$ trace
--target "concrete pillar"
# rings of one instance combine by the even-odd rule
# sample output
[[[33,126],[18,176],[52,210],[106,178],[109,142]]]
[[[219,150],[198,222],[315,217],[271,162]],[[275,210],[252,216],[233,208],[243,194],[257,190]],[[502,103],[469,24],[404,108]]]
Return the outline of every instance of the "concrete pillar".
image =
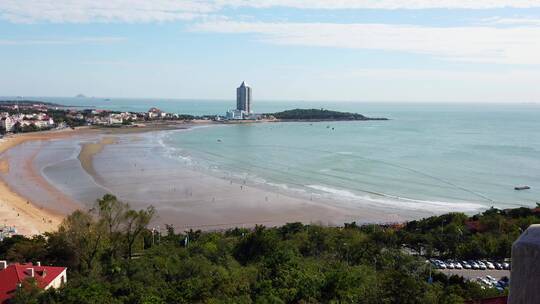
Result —
[[[535,304],[540,303],[540,224],[536,224],[530,226],[514,243],[512,248],[511,274],[510,279],[510,291],[508,304]]]

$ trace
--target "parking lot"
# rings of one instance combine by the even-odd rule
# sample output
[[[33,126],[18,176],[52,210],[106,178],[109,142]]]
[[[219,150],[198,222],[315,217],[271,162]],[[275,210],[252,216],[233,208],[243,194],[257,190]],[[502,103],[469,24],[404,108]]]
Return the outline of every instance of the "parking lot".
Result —
[[[436,259],[431,259],[426,261],[427,263],[431,263],[432,267],[448,276],[457,275],[462,277],[467,280],[473,281],[481,284],[483,288],[495,288],[501,291],[508,287],[510,276],[510,270],[511,266],[508,260],[504,261],[472,260],[466,261],[448,260],[444,261]]]
[[[505,276],[510,278],[510,270],[481,270],[459,269],[441,269],[437,271],[441,271],[447,275],[454,275],[452,274],[458,275],[470,280],[474,280],[479,277],[485,277],[487,274],[497,279],[499,279]]]

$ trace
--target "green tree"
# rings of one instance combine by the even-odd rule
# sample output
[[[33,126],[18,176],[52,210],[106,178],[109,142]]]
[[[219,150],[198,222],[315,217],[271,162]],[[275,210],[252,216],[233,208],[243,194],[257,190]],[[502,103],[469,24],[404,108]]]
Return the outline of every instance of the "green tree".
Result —
[[[95,221],[91,214],[78,210],[77,210],[65,219],[61,225],[58,233],[65,240],[68,247],[73,251],[78,271],[82,274],[89,274],[94,268],[96,259],[98,258],[104,247],[104,238],[106,237],[103,225]]]
[[[137,211],[133,210],[127,210],[124,216],[123,221],[123,231],[125,235],[127,246],[127,255],[128,259],[131,259],[133,255],[133,247],[135,242],[150,222],[155,214],[155,209],[151,206],[145,210],[141,210]]]
[[[33,278],[25,279],[17,289],[13,297],[9,301],[10,304],[38,304],[38,296],[42,290],[37,286],[37,282]]]

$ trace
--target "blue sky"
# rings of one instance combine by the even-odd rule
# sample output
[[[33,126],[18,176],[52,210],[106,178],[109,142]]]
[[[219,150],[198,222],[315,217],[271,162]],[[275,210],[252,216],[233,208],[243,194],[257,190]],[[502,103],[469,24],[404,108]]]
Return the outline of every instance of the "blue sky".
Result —
[[[240,82],[244,79],[253,86],[255,99],[267,100],[423,101],[428,102],[540,102],[540,0],[400,0],[185,0],[181,1],[159,0],[79,0],[1,0],[0,8],[0,96],[71,96],[81,93],[91,96],[222,99],[232,99]]]

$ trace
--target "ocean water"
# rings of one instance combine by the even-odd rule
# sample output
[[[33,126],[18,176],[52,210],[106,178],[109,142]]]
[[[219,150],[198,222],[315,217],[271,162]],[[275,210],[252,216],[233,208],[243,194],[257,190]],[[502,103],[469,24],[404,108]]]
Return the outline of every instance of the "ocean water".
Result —
[[[140,153],[142,158],[155,158],[153,166],[164,172],[169,168],[161,165],[163,160],[176,164],[168,170],[181,170],[182,165],[205,173],[306,196],[322,196],[352,205],[367,201],[373,205],[400,208],[429,210],[434,212],[463,211],[471,213],[492,206],[503,208],[521,206],[534,206],[540,199],[540,104],[463,104],[319,102],[288,102],[254,101],[255,112],[272,112],[294,108],[319,108],[355,112],[374,117],[388,117],[390,121],[259,123],[242,125],[208,126],[142,136],[143,142],[130,143],[121,153]],[[68,105],[87,106],[122,111],[144,111],[155,105],[165,111],[201,115],[221,114],[234,105],[233,101],[134,99],[60,98],[35,98]],[[111,155],[117,148],[110,146],[96,160],[97,170],[110,175],[117,161],[106,161],[115,158]],[[530,185],[530,190],[514,191],[516,185]]]
[[[340,104],[334,108],[362,113],[367,115],[389,117],[390,121],[333,122],[303,123],[271,123],[198,128],[185,132],[170,132],[163,136],[161,144],[182,162],[188,160],[197,168],[221,175],[225,173],[247,180],[299,192],[323,195],[351,202],[366,200],[379,204],[408,207],[442,209],[455,208],[468,212],[492,206],[503,208],[519,206],[534,206],[540,198],[540,105],[488,105],[356,104]],[[530,185],[530,190],[516,192],[513,188],[518,185]]]

